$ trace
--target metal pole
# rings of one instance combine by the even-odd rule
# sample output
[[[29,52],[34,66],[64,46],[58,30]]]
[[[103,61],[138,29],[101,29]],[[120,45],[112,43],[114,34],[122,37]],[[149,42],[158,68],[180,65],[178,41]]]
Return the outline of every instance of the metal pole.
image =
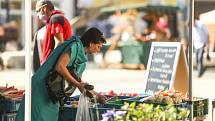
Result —
[[[32,37],[31,39],[32,32],[31,27],[32,29],[31,16],[31,0],[25,0],[25,18],[24,16],[25,20],[25,39],[24,37],[25,43],[25,68],[26,78],[25,82],[26,80],[25,87],[25,121],[31,121],[31,47],[30,49],[31,45],[31,43]]]
[[[192,32],[193,20],[193,14],[194,16],[193,12],[194,4],[194,0],[190,0],[189,5],[189,15],[188,13],[189,17],[189,100],[191,101],[193,100],[192,89],[192,80],[193,64],[192,56],[193,54],[193,38],[192,34],[193,36]],[[190,121],[193,121],[193,105],[191,102],[190,109]]]

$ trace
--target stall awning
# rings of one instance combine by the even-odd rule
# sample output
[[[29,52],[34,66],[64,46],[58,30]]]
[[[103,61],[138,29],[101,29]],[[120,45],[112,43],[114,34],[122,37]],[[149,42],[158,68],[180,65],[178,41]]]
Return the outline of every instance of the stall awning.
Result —
[[[179,8],[179,7],[174,6],[170,6],[154,5],[138,4],[134,4],[132,5],[116,6],[102,8],[100,11],[103,13],[113,13],[118,10],[123,11],[125,11],[129,9],[135,9],[139,11],[159,11],[163,12],[164,11],[171,12],[175,12],[180,9]]]

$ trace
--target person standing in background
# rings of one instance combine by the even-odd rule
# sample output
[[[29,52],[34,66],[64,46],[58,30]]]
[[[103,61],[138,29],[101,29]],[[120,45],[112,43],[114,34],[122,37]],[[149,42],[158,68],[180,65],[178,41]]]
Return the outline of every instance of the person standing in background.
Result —
[[[36,72],[37,70],[41,65],[42,49],[42,43],[45,36],[46,30],[46,26],[44,25],[39,29],[38,29],[36,33],[34,35],[33,41],[34,43],[33,48],[34,46],[33,53],[33,72]]]
[[[200,21],[199,17],[200,16],[196,14],[198,13],[195,13],[194,18],[195,19],[194,22],[193,37],[194,41],[194,45],[196,56],[196,62],[198,74],[198,77],[201,77],[204,72],[203,61],[204,50],[206,46],[207,59],[210,60],[208,44],[209,40],[209,34],[207,28],[204,24],[204,23]]]
[[[72,30],[68,20],[67,19],[63,14],[61,11],[57,10],[54,9],[54,6],[52,2],[48,0],[39,0],[36,4],[36,11],[40,20],[46,23],[46,31],[44,39],[42,43],[42,47],[41,64],[43,64],[46,60],[47,58],[53,50],[55,48],[60,44],[69,39],[72,35]]]

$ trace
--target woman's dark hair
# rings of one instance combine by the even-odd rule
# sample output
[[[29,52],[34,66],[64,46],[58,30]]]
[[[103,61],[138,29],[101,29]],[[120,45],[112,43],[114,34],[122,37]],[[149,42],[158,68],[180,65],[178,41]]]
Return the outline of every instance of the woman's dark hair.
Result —
[[[84,47],[90,47],[88,46],[92,43],[96,44],[99,43],[106,43],[106,41],[102,32],[98,29],[94,27],[93,27],[89,29],[80,37],[82,38],[80,38],[82,42]]]

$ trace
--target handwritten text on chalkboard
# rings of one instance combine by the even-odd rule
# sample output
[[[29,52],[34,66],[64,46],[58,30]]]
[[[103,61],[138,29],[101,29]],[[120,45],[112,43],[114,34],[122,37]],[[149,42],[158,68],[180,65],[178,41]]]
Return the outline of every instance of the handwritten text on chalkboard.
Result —
[[[177,49],[177,47],[171,47],[155,46],[153,50],[153,53],[150,66],[149,68],[149,72],[147,80],[146,93],[152,94],[157,91],[162,90],[169,89],[170,84],[172,77],[172,73],[174,68],[173,67],[175,61],[175,57]]]

